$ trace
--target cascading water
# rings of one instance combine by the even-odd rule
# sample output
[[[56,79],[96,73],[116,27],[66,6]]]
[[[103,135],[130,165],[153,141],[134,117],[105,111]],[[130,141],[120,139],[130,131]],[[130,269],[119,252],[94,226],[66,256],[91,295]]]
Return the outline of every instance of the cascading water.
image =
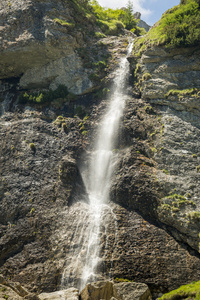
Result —
[[[114,87],[107,111],[100,124],[94,149],[89,164],[89,170],[83,170],[82,175],[85,184],[89,199],[89,203],[88,212],[84,216],[87,226],[82,227],[82,233],[84,230],[84,236],[80,234],[76,242],[77,246],[79,244],[76,255],[74,252],[74,258],[70,264],[64,271],[61,284],[61,288],[65,288],[69,281],[70,275],[77,272],[78,265],[82,267],[82,274],[78,276],[80,277],[79,288],[81,290],[89,282],[95,281],[99,278],[97,268],[99,260],[99,236],[102,214],[106,211],[112,214],[112,210],[109,206],[109,191],[112,173],[113,173],[115,162],[115,155],[113,151],[116,143],[120,120],[123,114],[126,96],[124,91],[127,78],[129,71],[129,63],[127,59],[131,52],[132,48],[132,42],[130,42],[127,51],[127,55],[121,59],[119,67],[116,72],[114,83]],[[80,231],[78,226],[76,231]],[[75,233],[74,240],[76,237]]]

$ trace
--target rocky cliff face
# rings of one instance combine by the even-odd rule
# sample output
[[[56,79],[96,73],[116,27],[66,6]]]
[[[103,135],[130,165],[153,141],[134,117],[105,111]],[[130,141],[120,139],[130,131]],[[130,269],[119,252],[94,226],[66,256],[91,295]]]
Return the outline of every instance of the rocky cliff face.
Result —
[[[142,56],[139,62],[142,74],[142,97],[147,101],[159,109],[162,125],[161,129],[157,128],[152,134],[154,141],[154,158],[157,163],[157,178],[163,187],[165,194],[161,200],[158,209],[158,219],[172,228],[170,229],[179,240],[183,240],[199,252],[199,202],[200,192],[198,183],[200,174],[199,170],[200,156],[199,158],[200,130],[199,117],[200,113],[199,98],[200,79],[199,48],[175,49],[170,50],[165,48],[158,47],[158,48],[147,50]]]
[[[82,61],[77,52],[80,47],[84,48],[88,44],[90,39],[89,34],[93,27],[82,11],[79,11],[75,3],[68,1],[17,1],[12,1],[2,0],[0,6],[0,30],[1,34],[0,45],[1,54],[0,52],[1,65],[0,78],[20,77],[20,88],[50,88],[54,89],[60,84],[65,84],[71,92],[79,94],[92,87],[92,83],[88,77],[90,71],[84,66]]]
[[[80,165],[86,163],[93,141],[96,129],[107,104],[106,98],[100,100],[99,93],[90,93],[69,100],[64,98],[44,104],[19,104],[18,100],[19,90],[27,88],[55,88],[61,83],[66,84],[69,90],[80,95],[100,85],[101,79],[106,84],[112,81],[119,57],[125,53],[128,36],[106,38],[97,41],[87,34],[93,25],[87,20],[81,29],[73,26],[76,22],[72,2],[26,1],[1,1],[0,10],[1,49],[0,56],[2,63],[0,93],[0,133],[1,137],[0,164],[0,259],[1,271],[7,279],[18,281],[31,291],[36,293],[57,291],[60,287],[62,274],[66,266],[74,263],[73,258],[80,243],[80,232],[84,233],[88,212],[87,196],[79,170]],[[199,164],[199,92],[195,89],[200,88],[199,49],[195,48],[170,50],[158,47],[146,51],[138,62],[135,57],[130,57],[132,74],[127,91],[129,95],[120,129],[118,145],[113,150],[118,157],[117,168],[112,181],[110,194],[111,202],[111,209],[105,209],[100,230],[100,247],[101,259],[98,265],[100,280],[121,278],[147,283],[154,296],[183,284],[197,280],[200,269],[199,250]],[[77,274],[70,274],[70,282],[75,285],[80,281],[81,272],[77,263]],[[64,26],[55,18],[67,21]],[[196,90],[183,92],[179,90],[192,88]],[[138,77],[134,82],[134,70]],[[101,63],[106,56],[106,65]]]

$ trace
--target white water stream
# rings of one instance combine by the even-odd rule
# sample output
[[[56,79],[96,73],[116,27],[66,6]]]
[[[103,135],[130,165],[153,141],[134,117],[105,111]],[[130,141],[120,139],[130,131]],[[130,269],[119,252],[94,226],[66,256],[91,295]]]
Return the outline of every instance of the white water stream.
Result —
[[[127,55],[121,59],[120,63],[115,76],[113,93],[110,99],[106,114],[104,116],[100,124],[98,131],[94,150],[89,163],[89,170],[84,170],[82,175],[89,198],[88,212],[84,215],[85,221],[87,225],[81,228],[77,223],[77,228],[73,238],[76,238],[77,231],[78,233],[76,245],[80,244],[76,249],[73,259],[64,271],[61,284],[61,288],[66,288],[66,285],[68,285],[70,276],[76,273],[82,266],[82,274],[78,276],[80,277],[79,289],[81,290],[89,282],[95,281],[98,277],[98,263],[100,259],[99,246],[99,237],[102,214],[113,214],[111,207],[109,205],[109,192],[112,174],[114,170],[115,162],[115,154],[113,153],[113,149],[116,143],[120,121],[123,114],[126,96],[124,91],[129,73],[129,63],[127,59],[131,52],[132,48],[132,42],[130,42],[127,51]],[[80,234],[80,230],[85,234]]]

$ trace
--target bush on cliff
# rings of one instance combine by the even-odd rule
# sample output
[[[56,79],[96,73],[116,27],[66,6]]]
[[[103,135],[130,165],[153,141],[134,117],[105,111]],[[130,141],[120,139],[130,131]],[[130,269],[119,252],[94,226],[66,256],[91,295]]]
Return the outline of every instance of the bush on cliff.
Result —
[[[156,45],[165,45],[168,47],[186,47],[195,46],[200,44],[200,0],[182,0],[180,5],[174,7],[165,12],[161,18],[155,26],[142,38],[137,40],[134,46],[134,50],[136,54],[140,54],[148,47]]]
[[[50,102],[56,99],[63,98],[67,97],[69,93],[67,87],[64,85],[59,85],[57,89],[53,91],[52,90],[36,92],[28,93],[27,92],[23,93],[19,96],[19,103],[23,104],[30,103],[42,104],[48,102]]]

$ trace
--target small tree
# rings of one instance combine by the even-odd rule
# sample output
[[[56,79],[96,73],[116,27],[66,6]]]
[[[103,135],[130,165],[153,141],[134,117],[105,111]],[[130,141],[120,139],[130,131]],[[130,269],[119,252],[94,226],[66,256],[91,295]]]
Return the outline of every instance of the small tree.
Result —
[[[126,8],[125,13],[123,17],[123,22],[125,25],[126,29],[130,30],[135,27],[136,27],[137,23],[135,19],[134,20],[133,11],[133,4],[131,0],[128,0],[128,2]]]

